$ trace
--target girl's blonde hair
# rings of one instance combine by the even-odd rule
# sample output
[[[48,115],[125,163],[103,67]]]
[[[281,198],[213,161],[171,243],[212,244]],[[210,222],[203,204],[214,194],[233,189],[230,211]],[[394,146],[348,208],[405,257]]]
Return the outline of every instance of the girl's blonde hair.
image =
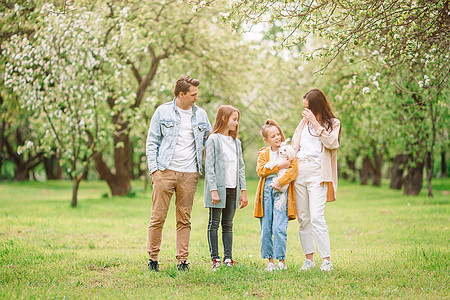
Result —
[[[226,127],[228,123],[229,119],[233,112],[237,112],[238,116],[238,124],[235,130],[229,132],[230,136],[232,136],[235,140],[237,137],[239,127],[240,113],[238,109],[230,105],[221,105],[218,110],[217,112],[215,121],[211,134],[223,131]]]
[[[285,141],[285,137],[283,132],[281,128],[277,122],[275,120],[271,119],[267,119],[265,123],[261,128],[261,135],[265,138],[267,138],[267,130],[271,127],[275,127],[279,130],[281,137],[281,141],[283,142]]]

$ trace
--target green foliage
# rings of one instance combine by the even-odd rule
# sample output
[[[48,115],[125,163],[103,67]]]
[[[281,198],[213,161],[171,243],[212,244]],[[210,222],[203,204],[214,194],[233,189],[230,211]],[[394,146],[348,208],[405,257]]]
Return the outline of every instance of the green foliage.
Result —
[[[449,36],[443,33],[450,30],[448,1],[439,0],[403,1],[382,1],[374,0],[361,2],[357,0],[316,2],[304,1],[280,1],[276,0],[260,1],[242,1],[231,1],[230,8],[222,15],[223,19],[229,22],[236,30],[242,30],[246,25],[264,23],[274,24],[283,28],[283,34],[278,36],[275,40],[278,45],[290,48],[296,45],[307,43],[312,36],[323,40],[322,44],[309,50],[303,49],[301,55],[307,59],[318,57],[328,57],[332,59],[342,52],[348,52],[356,56],[360,55],[362,49],[370,50],[371,55],[377,56],[391,65],[407,65],[411,62],[434,63],[440,78],[448,80],[448,48],[450,44]]]
[[[79,207],[74,211],[65,200],[71,194],[71,183],[65,181],[41,183],[35,182],[1,184],[0,243],[0,294],[2,298],[178,298],[230,298],[235,297],[332,298],[446,298],[449,293],[449,279],[448,218],[450,213],[448,196],[450,181],[446,179],[434,181],[436,196],[429,200],[424,193],[415,198],[405,197],[398,191],[359,186],[341,180],[336,203],[327,203],[326,216],[331,235],[332,254],[335,270],[329,274],[315,270],[305,273],[300,271],[303,256],[298,238],[298,222],[290,221],[288,229],[287,271],[270,273],[263,272],[267,262],[260,258],[260,236],[259,221],[253,217],[253,202],[257,181],[248,181],[250,207],[237,211],[234,224],[234,257],[238,263],[232,270],[222,266],[217,272],[211,271],[206,234],[208,212],[203,207],[201,182],[196,195],[192,215],[192,227],[190,249],[191,272],[182,273],[175,271],[175,210],[172,203],[164,229],[160,260],[161,266],[159,274],[149,272],[146,265],[148,258],[145,248],[151,205],[150,193],[144,194],[137,188],[136,198],[117,197],[107,200],[100,196],[109,190],[105,182],[87,182],[80,188]],[[142,186],[143,182],[134,182],[134,186]]]

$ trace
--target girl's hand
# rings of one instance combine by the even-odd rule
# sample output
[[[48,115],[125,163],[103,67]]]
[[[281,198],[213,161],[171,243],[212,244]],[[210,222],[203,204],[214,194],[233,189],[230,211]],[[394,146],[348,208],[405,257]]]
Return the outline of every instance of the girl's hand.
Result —
[[[277,180],[276,180],[272,182],[272,188],[278,191],[280,190],[282,186],[281,185],[279,181]]]
[[[212,203],[214,204],[218,204],[220,200],[217,190],[213,190],[211,191]]]
[[[247,206],[248,205],[247,192],[248,191],[245,190],[241,191],[241,193],[239,203],[239,208],[241,209]]]
[[[304,110],[302,112],[302,116],[313,125],[316,130],[318,129],[320,125],[315,116],[310,109],[306,108],[304,108]]]
[[[279,170],[284,169],[285,169],[289,168],[290,164],[290,161],[286,159],[282,161],[277,165],[277,166]]]

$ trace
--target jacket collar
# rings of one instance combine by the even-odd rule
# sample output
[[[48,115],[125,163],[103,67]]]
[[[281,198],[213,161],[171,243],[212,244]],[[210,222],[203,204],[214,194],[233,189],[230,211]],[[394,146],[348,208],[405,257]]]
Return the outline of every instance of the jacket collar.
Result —
[[[178,109],[180,109],[176,104],[176,100],[177,98],[175,97],[172,102],[173,109],[176,111],[178,111]],[[195,113],[198,109],[196,105],[195,104],[192,107],[192,111],[194,115]]]

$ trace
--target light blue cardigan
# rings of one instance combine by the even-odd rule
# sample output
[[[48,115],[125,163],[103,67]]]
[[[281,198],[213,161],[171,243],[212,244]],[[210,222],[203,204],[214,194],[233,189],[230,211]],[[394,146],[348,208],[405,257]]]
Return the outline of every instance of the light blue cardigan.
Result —
[[[205,169],[204,201],[204,208],[225,208],[226,204],[226,171],[222,143],[217,132],[209,136],[205,146],[206,150]],[[236,200],[236,209],[239,204],[240,194],[241,190],[246,190],[245,172],[245,168],[240,140],[236,138],[235,140],[236,150],[237,173]],[[212,204],[211,190],[217,190],[220,200],[218,204]]]

